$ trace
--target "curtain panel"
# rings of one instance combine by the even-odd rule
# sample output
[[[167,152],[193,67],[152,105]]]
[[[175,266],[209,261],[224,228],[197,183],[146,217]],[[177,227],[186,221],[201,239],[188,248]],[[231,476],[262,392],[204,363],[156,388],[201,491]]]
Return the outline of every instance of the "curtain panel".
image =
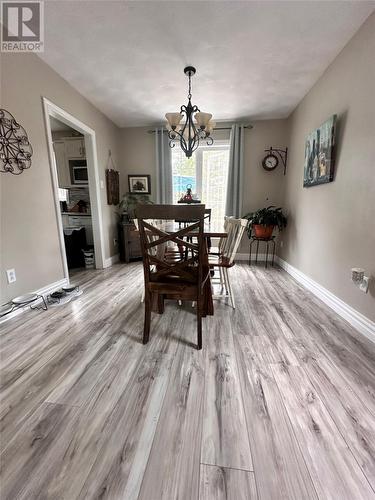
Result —
[[[157,188],[156,193],[156,202],[159,204],[172,204],[173,200],[172,168],[171,149],[169,146],[169,139],[167,135],[166,128],[155,128],[156,164],[156,184]]]
[[[225,212],[227,216],[242,217],[243,193],[244,167],[244,133],[245,127],[244,125],[234,124],[231,129],[230,138],[230,147],[229,160],[228,179],[227,190],[226,207]]]

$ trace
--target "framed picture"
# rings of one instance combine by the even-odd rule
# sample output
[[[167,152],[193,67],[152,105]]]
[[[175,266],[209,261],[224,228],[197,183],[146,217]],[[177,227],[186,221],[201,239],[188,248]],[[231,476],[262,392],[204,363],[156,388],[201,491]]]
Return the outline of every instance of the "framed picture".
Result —
[[[303,186],[308,187],[325,183],[332,182],[334,175],[335,132],[336,124],[336,115],[333,115],[318,128],[308,135],[305,145],[304,176]]]
[[[146,194],[150,194],[151,192],[151,188],[150,175],[128,175],[129,192],[132,193]]]

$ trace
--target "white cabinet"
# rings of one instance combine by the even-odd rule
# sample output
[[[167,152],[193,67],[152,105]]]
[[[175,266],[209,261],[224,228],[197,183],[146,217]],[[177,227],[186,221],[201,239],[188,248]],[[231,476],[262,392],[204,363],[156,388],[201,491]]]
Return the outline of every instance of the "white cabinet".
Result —
[[[67,137],[54,141],[53,144],[57,168],[58,180],[59,187],[67,187],[72,185],[71,173],[69,163],[69,159],[85,159],[86,156],[83,137]]]
[[[70,158],[85,158],[86,154],[85,152],[84,139],[82,138],[65,138],[66,157]]]
[[[65,149],[65,141],[55,141],[53,144],[55,156],[56,165],[57,169],[58,183],[59,187],[65,187],[70,185],[71,183],[69,168],[68,163],[66,156]]]

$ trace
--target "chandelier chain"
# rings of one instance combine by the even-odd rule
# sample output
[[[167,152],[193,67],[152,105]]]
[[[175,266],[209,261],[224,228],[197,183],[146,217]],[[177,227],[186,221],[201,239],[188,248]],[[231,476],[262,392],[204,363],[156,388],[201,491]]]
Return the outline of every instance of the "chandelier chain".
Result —
[[[191,77],[189,73],[189,87],[188,98],[190,101],[192,97],[191,88]]]

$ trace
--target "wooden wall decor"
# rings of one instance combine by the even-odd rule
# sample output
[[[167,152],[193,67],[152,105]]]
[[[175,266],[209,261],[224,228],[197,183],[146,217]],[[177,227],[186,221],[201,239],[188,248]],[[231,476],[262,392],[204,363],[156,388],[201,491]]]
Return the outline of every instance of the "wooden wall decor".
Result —
[[[114,162],[111,154],[111,150],[108,150],[108,156],[106,172],[106,181],[107,197],[107,201],[108,205],[118,205],[120,200],[119,193],[119,172],[116,170]]]
[[[119,205],[119,172],[113,169],[106,169],[106,176],[107,198],[107,203],[110,205]]]
[[[8,111],[4,109],[0,109],[0,172],[17,175],[21,174],[24,170],[30,168],[31,164],[31,157],[33,153],[32,147],[29,141],[25,130]]]

